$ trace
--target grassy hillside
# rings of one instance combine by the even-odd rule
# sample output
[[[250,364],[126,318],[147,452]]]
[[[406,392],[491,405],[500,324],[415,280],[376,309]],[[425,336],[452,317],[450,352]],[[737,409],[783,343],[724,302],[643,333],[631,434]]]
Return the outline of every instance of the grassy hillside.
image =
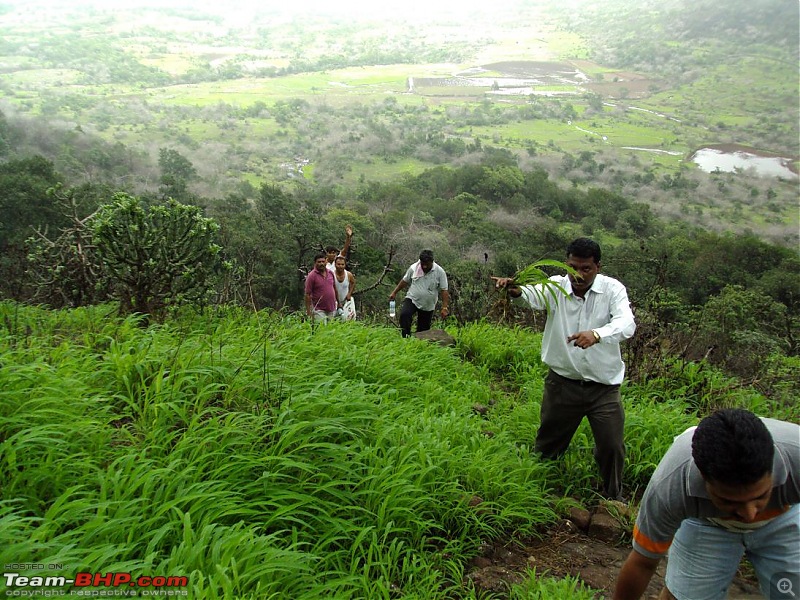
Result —
[[[589,503],[595,500],[591,437],[587,427],[581,428],[563,465],[544,464],[531,455],[543,375],[537,334],[480,323],[452,331],[459,343],[452,349],[401,338],[394,326],[339,323],[314,330],[294,315],[223,310],[202,316],[185,315],[162,325],[144,327],[133,317],[121,320],[110,306],[55,312],[3,302],[0,307],[0,562],[56,565],[36,575],[73,575],[78,572],[125,572],[137,576],[188,577],[184,590],[196,598],[474,598],[474,592],[462,581],[466,562],[485,540],[544,531],[574,499]],[[696,422],[688,370],[680,379],[655,381],[625,388],[628,492],[635,497],[675,434]],[[592,592],[572,583],[536,578],[511,593],[514,598],[592,598]],[[767,402],[754,394],[739,392],[722,400],[768,412]]]

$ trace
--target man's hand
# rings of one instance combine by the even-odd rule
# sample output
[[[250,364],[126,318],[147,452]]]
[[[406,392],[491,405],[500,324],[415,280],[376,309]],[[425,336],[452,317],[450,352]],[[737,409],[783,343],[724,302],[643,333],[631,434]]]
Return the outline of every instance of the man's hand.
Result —
[[[494,281],[496,289],[502,289],[507,288],[509,296],[516,298],[519,297],[522,293],[518,286],[514,283],[514,279],[511,277],[497,277],[491,276],[490,279]]]
[[[496,289],[500,289],[510,286],[508,285],[513,285],[513,278],[507,277],[499,277],[491,276],[490,279],[494,281]]]
[[[613,596],[613,600],[638,600],[644,593],[661,559],[655,559],[643,556],[635,550],[632,550],[622,568],[618,576]],[[662,593],[662,597],[670,598],[670,595],[665,596]]]
[[[348,238],[352,237],[353,233],[353,229],[351,225],[347,225],[345,228],[346,235]]]
[[[441,318],[444,319],[449,315],[449,308],[447,307],[442,307],[440,313]]]
[[[572,335],[567,338],[567,343],[574,342],[574,346],[586,349],[598,343],[598,342],[592,330],[587,330]]]

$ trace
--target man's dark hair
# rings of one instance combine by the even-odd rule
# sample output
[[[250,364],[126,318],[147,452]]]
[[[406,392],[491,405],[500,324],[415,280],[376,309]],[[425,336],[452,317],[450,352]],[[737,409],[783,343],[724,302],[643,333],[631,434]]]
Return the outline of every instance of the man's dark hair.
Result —
[[[327,253],[332,252],[339,252],[339,250],[337,247],[329,245],[329,246],[326,247],[325,250]]]
[[[772,472],[774,451],[774,443],[771,435],[763,421],[750,412],[742,409],[722,409],[703,419],[695,430],[692,441],[692,457],[705,480],[730,485],[748,485],[753,484]]]
[[[327,261],[327,257],[326,253],[320,252],[314,255],[314,262],[321,258],[325,258]]]
[[[575,240],[568,245],[566,253],[567,257],[572,256],[579,258],[593,258],[595,263],[600,263],[601,259],[601,249],[598,243],[589,238],[582,237]]]
[[[421,262],[432,262],[434,259],[433,252],[430,250],[424,250],[420,252],[419,258]]]

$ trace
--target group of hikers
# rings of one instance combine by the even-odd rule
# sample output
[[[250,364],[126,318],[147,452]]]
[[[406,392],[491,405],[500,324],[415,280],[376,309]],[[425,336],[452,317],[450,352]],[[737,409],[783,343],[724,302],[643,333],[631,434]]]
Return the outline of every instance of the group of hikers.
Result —
[[[759,417],[744,409],[725,409],[716,411],[676,437],[653,474],[641,500],[633,532],[633,549],[619,572],[613,600],[635,600],[644,594],[662,558],[667,557],[665,582],[659,600],[723,600],[745,554],[754,568],[762,593],[769,599],[788,599],[800,594],[800,424]],[[533,449],[544,459],[559,459],[567,450],[583,418],[588,420],[595,442],[594,456],[602,478],[601,494],[612,501],[624,503],[622,479],[625,456],[624,415],[620,392],[625,372],[619,344],[633,335],[637,327],[624,284],[601,273],[601,248],[592,238],[577,238],[566,248],[566,264],[574,274],[553,276],[546,296],[541,286],[517,285],[512,277],[491,277],[497,289],[505,288],[514,303],[547,312],[541,351],[542,362],[548,366],[540,410],[541,420]],[[417,313],[417,332],[429,329],[440,293],[442,318],[449,314],[448,282],[444,269],[434,262],[431,250],[423,250],[389,295],[391,301],[402,289],[407,289],[400,313],[401,335],[410,336],[413,317]],[[315,268],[306,283],[306,309],[310,317],[324,321],[336,316],[336,307],[352,298],[355,281],[345,269],[345,257],[353,232],[348,227],[345,247],[339,255],[335,247],[315,258]],[[349,287],[336,290],[336,303],[318,304],[320,284],[331,261],[336,282],[352,281]]]
[[[314,268],[308,273],[305,283],[305,306],[307,315],[315,322],[324,324],[338,317],[344,320],[352,320],[355,316],[355,308],[353,298],[356,282],[354,274],[346,269],[347,257],[351,244],[353,232],[352,226],[348,225],[345,229],[345,242],[341,251],[335,246],[327,246],[324,252],[317,253],[314,257]]]
[[[328,246],[324,253],[320,252],[314,256],[314,266],[305,279],[305,306],[307,316],[315,322],[324,324],[336,318],[347,320],[355,319],[355,307],[352,298],[356,283],[354,274],[346,269],[347,255],[352,241],[353,229],[348,225],[345,229],[345,242],[341,251],[334,246]],[[422,250],[418,260],[409,267],[389,296],[389,301],[394,301],[398,292],[407,289],[399,317],[402,337],[410,337],[414,316],[417,315],[417,332],[430,330],[435,307],[440,295],[442,302],[440,316],[445,319],[449,313],[449,297],[447,276],[445,270],[435,262],[432,250]]]

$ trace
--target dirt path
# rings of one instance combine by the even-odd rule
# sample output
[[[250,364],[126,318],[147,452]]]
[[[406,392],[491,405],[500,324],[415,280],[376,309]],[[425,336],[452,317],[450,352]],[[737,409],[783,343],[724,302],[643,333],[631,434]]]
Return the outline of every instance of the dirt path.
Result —
[[[598,598],[610,598],[617,575],[630,550],[630,545],[618,546],[590,537],[583,533],[576,533],[562,525],[553,531],[543,540],[532,539],[518,544],[501,544],[487,545],[482,555],[474,559],[467,576],[480,591],[503,593],[511,583],[519,583],[524,579],[527,569],[535,568],[538,574],[559,578],[569,575],[577,577],[598,592]],[[728,600],[747,600],[764,599],[751,577],[746,576],[740,571],[728,594]],[[665,562],[663,560],[642,599],[656,600],[663,585]]]

